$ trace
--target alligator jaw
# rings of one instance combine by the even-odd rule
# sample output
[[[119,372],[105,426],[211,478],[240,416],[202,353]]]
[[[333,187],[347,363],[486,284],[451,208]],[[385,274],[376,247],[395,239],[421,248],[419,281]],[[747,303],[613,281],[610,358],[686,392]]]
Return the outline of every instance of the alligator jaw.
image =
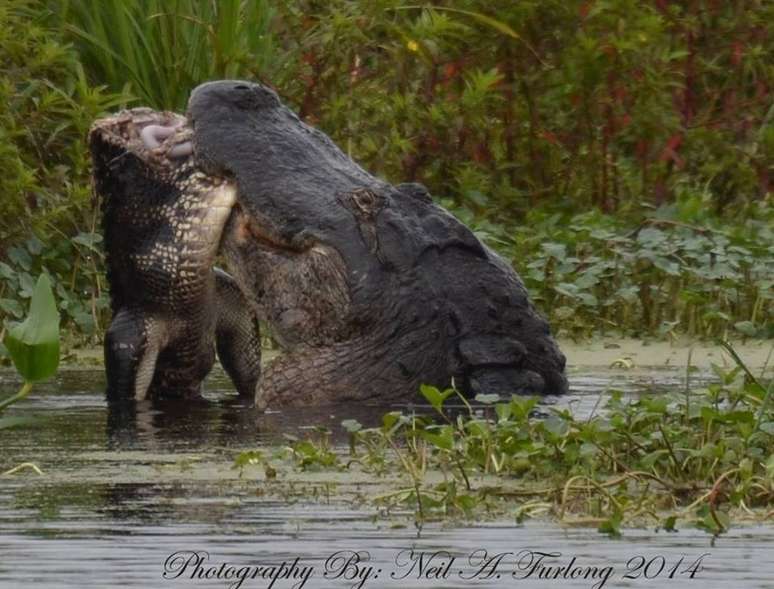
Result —
[[[142,107],[122,111],[112,116],[97,120],[92,126],[89,133],[89,141],[93,143],[96,141],[116,147],[120,152],[117,157],[122,157],[129,153],[136,155],[161,177],[169,177],[183,165],[193,164],[192,128],[189,119],[176,113],[165,111],[155,111],[149,108]],[[270,251],[298,252],[309,248],[299,247],[281,235],[279,230],[269,220],[240,208],[242,213],[241,233],[244,239],[250,238],[257,246]],[[220,180],[217,176],[201,173],[196,176]],[[220,185],[221,181],[215,181],[214,185]],[[230,184],[227,180],[224,185]]]
[[[180,115],[166,111],[157,111],[142,107],[122,111],[115,115],[97,120],[92,126],[89,133],[89,143],[99,141],[118,148],[124,153],[133,153],[153,168],[157,170],[169,169],[187,161],[193,152],[190,138],[192,131],[187,125],[187,119]]]
[[[191,156],[185,117],[138,107],[95,122],[89,135],[93,174],[93,188],[102,209],[105,252],[113,318],[105,336],[105,358],[108,399],[114,403],[157,397],[198,397],[202,380],[213,364],[215,347],[221,362],[243,397],[253,397],[260,370],[260,337],[254,312],[231,277],[213,267],[237,197],[235,185],[223,177],[203,174]]]

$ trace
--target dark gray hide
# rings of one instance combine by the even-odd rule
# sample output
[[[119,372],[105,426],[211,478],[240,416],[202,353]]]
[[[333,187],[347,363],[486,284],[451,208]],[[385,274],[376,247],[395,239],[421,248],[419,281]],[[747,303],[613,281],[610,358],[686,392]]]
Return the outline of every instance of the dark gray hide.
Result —
[[[197,164],[209,174],[234,178],[238,188],[238,206],[223,244],[229,265],[242,289],[250,293],[288,352],[269,367],[257,388],[260,405],[320,403],[346,399],[405,399],[415,396],[421,382],[444,387],[454,382],[464,393],[565,393],[565,359],[550,334],[548,323],[536,312],[519,277],[507,263],[479,241],[467,227],[433,201],[423,186],[417,184],[391,185],[368,174],[319,131],[301,122],[268,87],[241,81],[217,81],[197,87],[191,95],[188,113]]]

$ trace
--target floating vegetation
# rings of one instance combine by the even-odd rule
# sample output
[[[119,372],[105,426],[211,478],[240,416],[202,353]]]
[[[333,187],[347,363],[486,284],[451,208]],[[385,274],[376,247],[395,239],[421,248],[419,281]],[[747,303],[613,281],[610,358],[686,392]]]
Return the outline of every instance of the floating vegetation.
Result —
[[[282,480],[279,458],[305,471],[365,473],[377,478],[385,491],[364,500],[385,514],[411,512],[417,526],[433,520],[512,516],[518,521],[537,516],[554,518],[563,525],[595,526],[602,534],[619,535],[624,526],[656,526],[670,532],[683,525],[698,526],[713,534],[723,534],[733,522],[762,522],[774,516],[774,405],[770,400],[772,386],[755,377],[729,348],[739,365],[730,372],[714,367],[718,381],[701,390],[691,390],[688,370],[685,391],[626,399],[620,391],[609,391],[590,417],[578,418],[571,411],[538,404],[537,398],[516,397],[506,400],[490,395],[479,395],[472,405],[455,389],[441,390],[423,385],[421,393],[430,405],[426,414],[391,412],[384,415],[380,428],[364,428],[354,419],[341,423],[351,436],[348,452],[331,446],[329,431],[319,428],[307,439],[290,439],[288,447],[270,457],[265,452],[244,452],[237,457],[235,467],[243,469],[250,464],[262,464],[272,480]]]
[[[714,226],[710,219],[696,219],[696,225],[683,222],[673,207],[665,207],[637,225],[593,212],[566,217],[536,211],[529,214],[528,230],[508,230],[490,223],[477,223],[473,217],[465,220],[481,229],[482,236],[513,261],[540,309],[546,313],[560,336],[587,337],[600,332],[637,336],[650,335],[672,339],[680,335],[704,338],[772,338],[774,305],[774,220],[769,213],[761,213],[759,218],[749,218],[739,225]]]

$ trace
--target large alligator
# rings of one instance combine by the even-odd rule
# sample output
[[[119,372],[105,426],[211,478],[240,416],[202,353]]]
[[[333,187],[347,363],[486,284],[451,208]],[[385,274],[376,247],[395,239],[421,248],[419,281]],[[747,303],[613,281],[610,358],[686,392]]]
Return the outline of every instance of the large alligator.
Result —
[[[214,363],[216,346],[219,359],[234,382],[240,396],[253,399],[260,372],[260,340],[256,318],[232,278],[213,267],[223,229],[237,197],[233,185],[200,173],[192,160],[183,116],[138,108],[94,122],[89,138],[94,168],[95,192],[102,198],[103,224],[113,319],[105,338],[105,359],[109,401],[143,400],[148,397],[198,397],[201,383]]]
[[[520,278],[507,263],[477,239],[470,230],[432,200],[425,188],[417,184],[391,185],[367,173],[343,153],[326,135],[307,125],[281,103],[275,92],[264,86],[237,80],[206,83],[193,91],[187,108],[197,166],[209,179],[224,178],[236,184],[237,203],[225,229],[222,248],[234,277],[286,353],[267,366],[258,383],[256,401],[262,408],[371,399],[391,400],[413,398],[422,382],[444,387],[453,383],[463,392],[559,394],[566,391],[565,359],[551,335],[548,324],[536,311]]]

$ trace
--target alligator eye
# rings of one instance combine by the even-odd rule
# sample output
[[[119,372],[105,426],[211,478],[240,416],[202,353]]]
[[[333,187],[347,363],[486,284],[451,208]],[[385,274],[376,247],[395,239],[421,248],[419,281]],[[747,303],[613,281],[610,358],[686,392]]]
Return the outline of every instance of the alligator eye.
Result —
[[[373,194],[369,192],[365,191],[361,191],[356,193],[353,195],[358,205],[364,208],[373,206],[375,202],[375,198]]]
[[[353,191],[349,195],[353,204],[363,213],[371,214],[375,213],[380,203],[379,195],[366,188],[360,188]]]
[[[239,85],[235,85],[234,88],[236,90],[250,90],[250,87],[244,84],[237,84]]]

